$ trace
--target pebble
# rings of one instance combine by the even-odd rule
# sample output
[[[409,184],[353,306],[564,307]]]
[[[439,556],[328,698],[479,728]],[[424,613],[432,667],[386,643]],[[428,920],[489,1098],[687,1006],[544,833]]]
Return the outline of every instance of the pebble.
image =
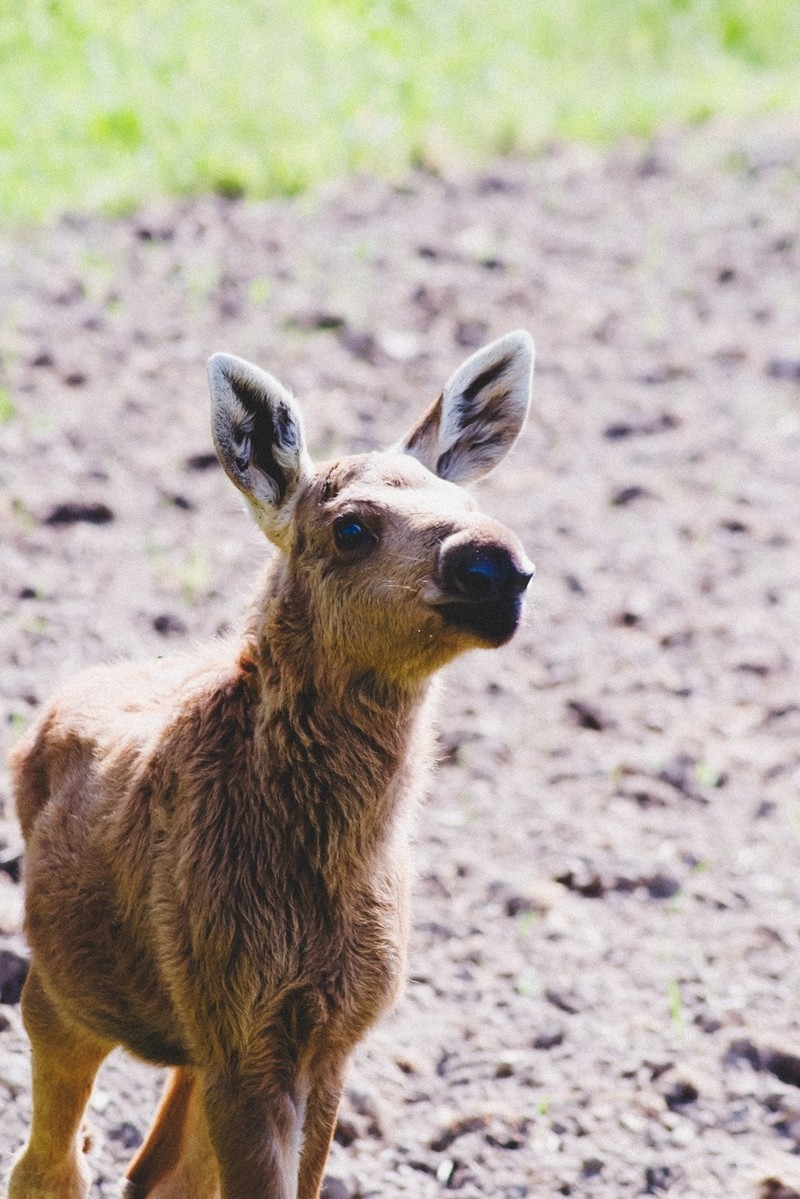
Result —
[[[677,1147],[686,1147],[695,1139],[697,1132],[695,1125],[688,1121],[683,1121],[671,1131],[670,1138],[671,1143]]]
[[[7,1004],[14,1004],[18,1003],[29,966],[28,958],[10,948],[1,948],[0,953],[0,1003]]]
[[[8,935],[21,932],[24,912],[24,897],[22,888],[11,881],[7,875],[0,873],[0,934]]]
[[[351,1199],[352,1191],[343,1180],[332,1176],[326,1176],[323,1183],[320,1195],[320,1199]]]
[[[641,1135],[646,1130],[646,1121],[639,1115],[630,1111],[626,1111],[621,1114],[619,1118],[619,1123],[627,1130],[637,1135]]]
[[[31,1081],[30,1063],[27,1053],[5,1052],[0,1059],[0,1084],[10,1090],[14,1098],[21,1093],[30,1091]]]

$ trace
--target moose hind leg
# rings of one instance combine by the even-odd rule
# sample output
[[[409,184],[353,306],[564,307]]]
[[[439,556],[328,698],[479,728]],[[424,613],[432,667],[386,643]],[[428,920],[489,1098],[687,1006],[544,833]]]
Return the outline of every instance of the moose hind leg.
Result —
[[[179,1068],[170,1073],[162,1099],[146,1141],[138,1151],[127,1172],[126,1199],[215,1199],[219,1194],[219,1179],[216,1158],[210,1142],[203,1107],[201,1079],[195,1071]]]
[[[97,1070],[113,1046],[79,1031],[64,1019],[44,990],[34,962],[31,967],[22,995],[23,1020],[31,1042],[33,1090],[33,1115],[29,1140],[13,1168],[9,1182],[9,1199],[85,1199],[89,1190],[89,1177],[83,1157],[81,1125]]]

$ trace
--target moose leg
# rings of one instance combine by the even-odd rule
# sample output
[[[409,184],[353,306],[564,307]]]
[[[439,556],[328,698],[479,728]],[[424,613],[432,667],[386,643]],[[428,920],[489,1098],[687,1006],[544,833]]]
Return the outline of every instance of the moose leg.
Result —
[[[148,1137],[137,1153],[127,1172],[126,1199],[214,1199],[220,1193],[216,1159],[209,1138],[204,1112],[201,1080],[193,1070],[175,1069],[171,1073]]]
[[[329,1068],[315,1073],[308,1096],[299,1176],[298,1199],[317,1199],[323,1178],[324,1171],[336,1125],[337,1113],[343,1085],[343,1068]]]
[[[250,1199],[262,1195],[271,1199],[297,1199],[298,1173],[304,1106],[288,1086],[267,1080],[257,1085],[236,1076],[226,1076],[207,1081],[205,1096],[205,1111],[210,1137],[219,1165],[221,1199]]]
[[[9,1182],[9,1199],[84,1199],[89,1190],[89,1178],[83,1159],[80,1127],[97,1071],[113,1045],[83,1034],[64,1020],[43,989],[36,967],[33,963],[21,997],[23,1020],[31,1042],[33,1089],[33,1116],[29,1141],[13,1169]]]

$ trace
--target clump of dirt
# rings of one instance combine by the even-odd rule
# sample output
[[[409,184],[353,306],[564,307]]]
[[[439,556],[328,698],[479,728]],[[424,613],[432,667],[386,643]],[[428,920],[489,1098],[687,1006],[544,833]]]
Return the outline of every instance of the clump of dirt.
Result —
[[[605,153],[558,147],[532,163],[499,162],[476,177],[412,176],[400,187],[369,179],[347,180],[310,199],[254,205],[212,199],[161,203],[127,220],[69,217],[53,228],[0,241],[3,412],[0,505],[2,627],[0,736],[7,749],[57,682],[89,662],[163,653],[236,623],[264,550],[211,454],[203,362],[217,348],[253,359],[290,384],[303,403],[316,455],[374,447],[398,435],[470,350],[515,326],[530,328],[539,344],[534,417],[509,462],[479,488],[483,505],[518,531],[539,568],[526,625],[506,650],[473,654],[449,669],[441,728],[442,763],[421,822],[407,995],[356,1054],[329,1165],[331,1194],[489,1197],[791,1196],[800,1188],[799,956],[800,595],[797,512],[800,495],[800,175],[793,131],[772,120],[744,133],[712,126]],[[0,780],[0,1173],[24,1139],[30,1104],[27,1052],[16,1003],[24,967],[20,896],[21,852],[6,776]],[[91,1103],[93,1197],[109,1197],[151,1117],[162,1077],[119,1053],[104,1067]]]

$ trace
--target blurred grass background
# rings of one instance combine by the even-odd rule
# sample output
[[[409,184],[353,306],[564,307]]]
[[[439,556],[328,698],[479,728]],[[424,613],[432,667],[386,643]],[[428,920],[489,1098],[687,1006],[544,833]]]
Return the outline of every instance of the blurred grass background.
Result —
[[[152,194],[211,190],[256,196],[299,191],[325,178],[361,169],[398,174],[413,163],[481,159],[496,153],[532,153],[553,136],[605,141],[626,134],[649,135],[668,122],[694,122],[719,113],[746,119],[775,106],[800,109],[800,0],[290,0],[81,0],[0,0],[0,221],[9,224],[45,219],[67,208],[125,211]]]

